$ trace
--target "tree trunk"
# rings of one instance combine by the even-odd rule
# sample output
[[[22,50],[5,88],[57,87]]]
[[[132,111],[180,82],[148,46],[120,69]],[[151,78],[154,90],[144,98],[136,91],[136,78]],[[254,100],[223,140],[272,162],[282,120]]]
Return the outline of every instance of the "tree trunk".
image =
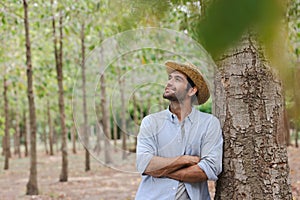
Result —
[[[142,119],[143,119],[145,115],[144,112],[144,107],[143,106],[144,102],[141,98],[140,100],[140,106],[141,104],[139,111],[140,115],[139,118]]]
[[[16,90],[15,92],[15,97],[17,105],[16,107],[15,118],[16,123],[15,127],[14,142],[14,153],[16,156],[17,154],[19,158],[21,158],[20,143],[21,134],[20,129],[20,117],[19,112],[20,112],[18,104],[18,96]]]
[[[82,83],[83,101],[83,114],[84,118],[83,131],[85,148],[85,171],[89,171],[90,169],[90,155],[88,151],[89,145],[89,131],[87,130],[88,126],[87,106],[86,103],[86,84],[85,65],[85,25],[84,21],[81,25],[81,53],[82,59],[81,63],[82,79]]]
[[[59,153],[60,150],[59,145],[59,136],[56,130],[57,129],[53,129],[53,137],[54,135],[53,140],[55,144],[56,152],[57,153]]]
[[[61,12],[60,10],[59,27],[60,36],[59,39],[59,56],[57,68],[57,76],[59,91],[59,105],[60,115],[62,134],[62,144],[61,148],[62,152],[62,168],[60,176],[60,182],[64,182],[68,181],[68,162],[67,155],[68,157],[67,148],[67,133],[65,121],[65,114],[64,101],[63,80],[63,69],[62,71],[63,65],[63,59],[62,61],[63,55],[63,34],[62,30],[63,26],[62,21],[62,17],[63,17]]]
[[[288,146],[292,145],[291,144],[290,137],[290,133],[289,120],[286,107],[285,98],[284,99],[283,107],[284,117],[284,128],[286,144]],[[285,96],[284,93],[283,96]]]
[[[51,0],[52,10],[52,20],[53,36],[54,50],[56,65],[57,78],[58,88],[59,98],[58,100],[60,116],[61,129],[62,133],[61,132],[62,141],[61,145],[62,157],[62,165],[61,172],[59,180],[62,182],[64,182],[68,181],[68,162],[67,155],[68,157],[67,148],[67,133],[65,121],[65,110],[64,105],[63,72],[63,59],[62,61],[63,55],[63,45],[62,18],[63,17],[61,12],[60,10],[59,17],[59,50],[57,47],[56,25],[56,23],[53,8],[53,0]]]
[[[43,136],[43,141],[46,155],[48,155],[49,154],[47,140],[47,136],[46,125],[45,123],[44,125],[45,121],[43,124],[44,124],[43,126],[43,133],[44,131],[42,138]]]
[[[217,64],[220,67],[217,72],[215,79],[215,114],[220,120],[223,127],[224,142],[223,167],[223,171],[217,183],[215,199],[292,199],[290,185],[288,180],[289,172],[288,160],[285,140],[285,135],[283,131],[283,98],[281,84],[271,71],[268,63],[264,57],[260,46],[255,42],[255,38],[247,34],[237,48],[229,50]]]
[[[49,97],[47,94],[47,111],[48,125],[49,131],[48,135],[49,143],[50,154],[51,156],[54,155],[53,146],[53,129],[51,115],[50,105],[49,101]]]
[[[110,153],[110,141],[109,143],[110,135],[110,131],[109,118],[109,114],[108,107],[106,99],[106,92],[105,77],[103,73],[100,78],[101,90],[101,103],[102,117],[102,121],[104,136],[104,145],[105,159],[105,163],[108,164],[112,162],[111,156]]]
[[[101,137],[102,135],[101,130],[99,126],[100,125],[96,125],[95,130],[96,128],[96,143],[94,149],[94,153],[95,151],[96,155],[100,155],[101,149]],[[103,122],[100,123],[103,124]]]
[[[5,156],[5,143],[6,139],[5,138],[5,133],[2,140],[2,151],[1,155],[4,156]]]
[[[114,144],[114,148],[115,152],[116,152],[118,148],[117,147],[118,132],[117,122],[115,121],[113,121],[113,130]],[[116,118],[115,120],[117,120]]]
[[[134,137],[134,148],[131,150],[134,152],[136,152],[137,142],[138,129],[138,107],[135,92],[133,95],[133,105],[134,103],[133,110],[134,126],[134,132],[135,130]]]
[[[4,100],[4,105],[5,123],[5,133],[3,146],[4,150],[5,161],[4,162],[4,170],[8,170],[9,169],[10,147],[9,127],[9,115],[8,111],[9,109],[8,105],[7,90],[7,86],[6,73],[4,76],[4,82],[3,80],[4,86],[3,94]]]
[[[31,58],[31,51],[30,36],[29,32],[28,11],[28,7],[27,0],[23,0],[24,12],[24,24],[25,28],[26,48],[26,55],[27,77],[27,91],[29,106],[29,110],[30,118],[29,116],[30,124],[30,171],[29,180],[27,184],[27,190],[26,194],[29,195],[37,195],[38,193],[37,172],[37,165],[36,144],[36,116],[34,96],[33,87],[33,74]]]
[[[295,147],[298,148],[299,146],[298,141],[299,137],[298,139],[299,135],[299,130],[300,132],[299,126],[296,125],[295,132]]]
[[[106,98],[107,97],[106,92],[106,84],[104,72],[101,74],[100,75],[100,81],[101,87],[100,85],[101,95],[100,93],[101,101],[102,119],[102,126],[104,134],[104,151],[105,163],[108,164],[112,163],[111,153],[110,150],[111,150],[110,145],[110,120],[109,122],[110,117],[109,113],[108,104]],[[100,54],[99,57],[100,55],[101,68],[103,64],[102,59],[103,61],[103,53],[101,48]]]
[[[76,130],[75,126],[76,125],[72,126],[71,130],[71,134],[72,146],[72,150],[73,154],[76,154],[77,153],[76,146]]]
[[[300,85],[300,79],[299,81],[300,71],[300,65],[295,68],[294,79],[294,88],[293,86],[294,94],[294,99],[295,103],[293,111],[293,115],[294,119],[299,119],[300,113],[299,109],[300,105],[300,95],[298,90]],[[299,146],[298,141],[299,128],[300,124],[299,120],[295,120],[294,125],[295,123],[295,129],[296,133],[295,134],[295,145],[298,149]]]
[[[27,118],[27,113],[26,115],[25,109],[23,114],[24,128],[24,136],[23,134],[24,138],[25,153],[25,157],[27,157],[29,153],[28,152],[28,137],[30,130],[29,132],[30,127],[29,122]]]
[[[125,105],[124,88],[125,84],[124,79],[121,78],[121,71],[118,67],[118,72],[119,76],[118,76],[120,92],[121,100],[120,98],[121,104],[121,117],[120,115],[121,121],[121,127],[122,145],[122,150],[123,150],[122,154],[122,158],[124,161],[127,157],[127,146],[126,141],[127,137],[126,132],[126,116]]]

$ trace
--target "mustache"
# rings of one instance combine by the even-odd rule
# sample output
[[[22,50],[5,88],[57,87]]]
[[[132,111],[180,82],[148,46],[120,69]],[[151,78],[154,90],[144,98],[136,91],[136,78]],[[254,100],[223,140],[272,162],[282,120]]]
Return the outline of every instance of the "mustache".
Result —
[[[174,91],[177,89],[174,87],[170,87],[169,86],[165,87],[165,90],[168,90],[166,89]]]
[[[177,89],[175,87],[169,84],[167,84],[165,88],[165,91],[167,89],[175,91]]]

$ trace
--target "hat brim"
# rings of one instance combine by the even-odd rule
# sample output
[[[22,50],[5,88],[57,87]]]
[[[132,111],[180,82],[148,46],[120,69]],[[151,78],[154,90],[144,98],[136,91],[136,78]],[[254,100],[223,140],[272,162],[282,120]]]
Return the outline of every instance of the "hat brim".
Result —
[[[198,102],[194,102],[194,104],[199,105],[203,104],[204,103],[209,99],[210,95],[208,87],[204,79],[202,74],[196,66],[190,63],[180,63],[172,61],[168,61],[165,63],[167,72],[169,74],[175,71],[178,71],[183,73],[189,77],[195,84],[196,88],[198,89],[198,93],[197,98]]]

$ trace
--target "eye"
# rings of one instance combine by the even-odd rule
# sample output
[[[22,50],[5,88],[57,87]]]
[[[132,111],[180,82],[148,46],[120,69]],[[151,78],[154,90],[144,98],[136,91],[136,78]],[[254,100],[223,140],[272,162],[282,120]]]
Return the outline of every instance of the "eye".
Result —
[[[175,77],[175,81],[181,82],[183,79],[181,77],[177,76]]]

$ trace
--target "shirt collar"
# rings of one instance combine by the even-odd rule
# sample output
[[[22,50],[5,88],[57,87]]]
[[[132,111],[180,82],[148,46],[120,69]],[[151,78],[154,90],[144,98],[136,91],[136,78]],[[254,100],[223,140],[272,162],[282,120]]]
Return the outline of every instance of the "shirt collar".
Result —
[[[170,107],[169,105],[167,109],[166,108],[167,112],[168,118],[172,123],[179,123],[177,116],[170,111]],[[191,113],[183,120],[187,120],[188,119],[192,124],[194,121],[196,110],[194,107],[195,106],[192,106],[192,110]]]

